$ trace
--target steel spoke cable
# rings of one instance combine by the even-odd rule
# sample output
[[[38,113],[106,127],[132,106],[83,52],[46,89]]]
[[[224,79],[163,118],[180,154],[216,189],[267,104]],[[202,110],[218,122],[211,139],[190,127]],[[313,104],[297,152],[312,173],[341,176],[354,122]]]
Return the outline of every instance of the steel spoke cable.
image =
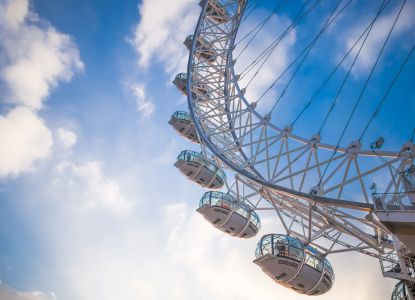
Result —
[[[323,33],[328,27],[344,10],[351,2],[353,0],[350,0],[341,8],[339,12],[335,13],[343,0],[339,0],[322,27],[316,36],[311,43],[302,59],[288,81],[284,89],[279,96],[275,102],[272,108],[268,114],[270,116],[279,102],[285,94],[288,88],[296,75],[307,58],[314,46],[317,42],[320,37]],[[281,76],[279,76],[272,84],[259,98],[256,102],[259,102],[275,85]]]
[[[348,50],[332,71],[328,76],[323,82],[304,107],[296,117],[290,126],[293,127],[295,124],[305,112],[311,105],[325,86],[327,84],[337,71],[354,49],[359,43],[360,41],[367,33],[371,29],[377,18],[379,14],[383,11],[390,1],[391,0],[387,0],[386,4],[385,4],[374,18],[365,29],[354,43]]]
[[[390,169],[392,169],[397,172],[399,172],[401,171],[392,164],[391,165],[389,161],[384,158],[386,157],[384,157],[377,152],[374,148],[370,150],[374,153],[375,153],[378,158],[385,164],[386,164],[392,168]]]
[[[259,4],[264,0],[257,0],[255,4],[252,3],[250,6],[248,6],[246,10],[250,9],[244,17],[242,18],[241,23],[242,24],[253,12],[254,11],[258,8]]]
[[[375,18],[374,22],[370,25],[370,27],[365,36],[359,48],[357,53],[354,58],[353,61],[348,70],[347,73],[342,82],[339,89],[336,94],[328,111],[318,132],[318,135],[320,135],[322,131],[326,124],[329,117],[333,111],[338,101],[340,95],[346,83],[350,76],[352,70],[357,61],[364,46],[371,32],[376,21],[380,14],[380,10],[379,10],[375,17]],[[383,6],[386,0],[382,2],[381,8]]]
[[[367,88],[368,84],[371,79],[375,69],[378,64],[379,61],[389,40],[394,28],[405,5],[407,0],[404,0],[396,17],[395,18],[394,22],[391,27],[386,38],[378,55],[375,62],[372,67],[370,72],[360,93],[358,98],[356,101],[349,118],[344,128],[336,146],[336,149],[338,149],[340,143],[344,135],[347,130],[359,104]]]
[[[373,113],[371,117],[365,127],[360,137],[359,136],[359,141],[361,141],[371,124],[376,117],[385,101],[399,77],[405,66],[409,60],[414,51],[415,47],[415,44],[411,49],[410,51],[401,65],[398,71],[395,75],[393,79],[390,83],[380,102],[378,104],[375,111]],[[411,138],[411,143],[413,140],[415,131],[415,127]]]
[[[356,101],[349,118],[344,128],[337,144],[336,149],[339,145],[350,123],[359,104],[365,92],[369,82],[371,79],[375,69],[379,61],[381,56],[383,53],[387,43],[388,42],[398,20],[405,5],[407,0],[404,0],[396,17],[393,24],[390,29],[387,36],[377,57],[375,62],[372,67],[370,72],[360,93],[358,98]]]
[[[244,18],[241,17],[241,21],[247,18],[246,13],[249,15],[250,12],[255,9],[256,6],[258,6],[259,2],[263,1],[261,0],[250,0],[245,2],[247,2],[247,3],[245,7],[244,13],[243,14]]]
[[[236,46],[238,45],[245,39],[261,26],[263,26],[263,23],[265,23],[275,14],[283,7],[285,6],[285,4],[290,0],[280,0],[280,1],[277,5],[266,18],[265,18],[260,22],[246,34],[235,43],[234,46]],[[258,0],[260,1],[262,0]]]
[[[275,81],[275,83],[279,81],[291,68],[308,50],[309,48],[313,46],[314,42],[314,41],[318,39],[317,35],[299,54],[296,57],[281,73],[277,78]],[[336,19],[338,15],[336,15],[335,18],[334,18],[331,20],[329,25]],[[351,0],[348,2],[353,1]],[[363,37],[363,34],[362,35]],[[272,86],[271,87],[272,89]]]
[[[266,51],[263,54],[261,58],[250,67],[246,74],[243,75],[242,78],[246,75],[252,70],[263,60],[257,70],[248,82],[247,86],[244,88],[247,88],[253,80],[259,73],[259,72],[268,60],[273,52],[282,40],[298,25],[302,18],[308,15],[316,6],[321,0],[317,0],[308,10],[303,13],[302,12],[307,5],[309,1],[308,0],[297,14],[291,23],[283,33],[273,41]]]
[[[404,0],[392,26],[391,27],[385,40],[375,62],[372,67],[359,96],[345,125],[338,140],[334,150],[331,155],[331,158],[326,166],[322,176],[319,183],[320,184],[325,175],[326,172],[329,167],[332,160],[339,148],[342,139],[349,126],[352,119],[361,100],[373,73],[385,48],[387,43],[399,17],[406,2],[406,0]],[[370,33],[370,29],[368,34],[362,44],[357,55],[356,55],[355,59],[350,68],[346,78],[349,76],[350,72],[362,49]],[[335,96],[338,97],[339,93]],[[342,89],[344,85],[340,88]]]
[[[405,5],[407,0],[404,0],[396,17],[391,27],[385,40],[374,64],[364,85],[360,93],[358,98],[352,111],[351,117],[353,116],[357,107],[363,96],[365,92],[369,82],[370,81],[374,71],[379,61],[381,56],[383,53],[387,43],[388,42],[397,22]],[[348,126],[350,122],[350,118],[347,124],[346,123],[346,127]],[[346,131],[347,127],[343,130]]]
[[[262,68],[268,60],[273,52],[277,47],[282,40],[295,28],[304,17],[311,13],[311,12],[321,1],[322,0],[317,0],[314,4],[301,15],[292,22],[292,23],[282,35],[280,39],[278,39],[278,41],[273,47],[256,71],[249,81],[245,87],[245,90],[251,84]],[[303,7],[309,2],[307,1]]]
[[[295,22],[297,18],[298,18],[302,11],[310,0],[307,0],[305,4],[303,5],[301,9],[294,18],[291,23],[283,33],[274,40],[272,41],[270,45],[265,48],[253,61],[240,72],[240,79],[244,78],[258,63],[271,52],[272,52],[274,47],[276,47],[276,46],[284,36],[284,33],[289,30]]]
[[[251,43],[263,28],[273,15],[277,13],[288,1],[289,0],[281,0],[274,10],[262,21],[244,36],[233,46],[237,46],[245,39],[254,32],[256,33],[251,37],[247,43],[235,59],[236,60],[238,59]]]
[[[234,45],[234,47],[239,46],[242,42],[243,41],[251,35],[256,31],[258,31],[262,29],[262,28],[265,24],[270,18],[273,14],[272,12],[268,17],[263,20],[254,27],[247,33],[240,38]],[[248,42],[249,44],[252,40],[252,37]],[[257,32],[254,34],[257,35]]]

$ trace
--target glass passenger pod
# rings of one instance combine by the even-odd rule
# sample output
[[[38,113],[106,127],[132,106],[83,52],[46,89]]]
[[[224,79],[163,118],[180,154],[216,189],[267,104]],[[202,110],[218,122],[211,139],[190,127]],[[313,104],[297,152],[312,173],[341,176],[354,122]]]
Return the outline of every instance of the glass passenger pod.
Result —
[[[199,141],[195,126],[191,117],[190,113],[183,111],[176,111],[171,117],[171,118],[168,123],[182,136],[194,143],[199,143]]]
[[[279,234],[267,234],[261,238],[257,246],[255,263],[260,266],[262,270],[276,282],[303,294],[312,295],[320,295],[325,293],[330,290],[334,282],[334,273],[331,265],[327,259],[318,251],[310,246],[306,246],[298,239],[290,236]]]
[[[411,299],[409,295],[410,291],[409,292],[408,287],[405,281],[401,281],[396,284],[391,296],[391,300],[409,300]]]
[[[173,79],[173,83],[183,94],[187,95],[187,73],[180,73],[176,75],[174,81]],[[192,94],[193,98],[198,98],[201,100],[205,99],[210,97],[208,91],[208,89],[204,86],[200,84],[196,84],[192,89]]]
[[[185,73],[180,73],[176,75],[173,81],[173,83],[183,94],[187,95],[187,74]]]
[[[227,22],[230,18],[230,17],[223,4],[222,4],[217,0],[201,0],[198,4],[202,7],[205,5],[206,1],[208,1],[208,5],[206,9],[206,17],[213,22],[217,24],[222,24]]]
[[[260,221],[258,215],[247,204],[240,202],[232,195],[225,193],[213,191],[209,191],[204,194],[200,202],[199,207],[197,210],[207,221],[222,231],[232,236],[243,238],[249,238],[256,235],[260,228]]]
[[[213,63],[215,61],[216,57],[215,52],[212,48],[208,41],[201,37],[199,37],[196,43],[196,48],[195,55],[205,60],[209,63]],[[189,51],[191,50],[193,42],[193,35],[188,35],[190,36],[187,36],[183,44],[186,46]]]
[[[226,176],[222,169],[214,162],[209,160],[203,156],[203,154],[194,151],[188,150],[184,150],[178,155],[177,162],[173,165],[176,167],[189,179],[193,181],[203,187],[206,187],[210,189],[218,189],[222,188],[226,180]]]

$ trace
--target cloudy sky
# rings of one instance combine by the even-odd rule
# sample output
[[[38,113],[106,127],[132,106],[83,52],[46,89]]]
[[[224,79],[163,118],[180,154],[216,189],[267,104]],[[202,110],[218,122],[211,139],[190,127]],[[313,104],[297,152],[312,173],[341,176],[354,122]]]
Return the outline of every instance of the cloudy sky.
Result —
[[[252,263],[257,238],[250,240],[238,240],[225,236],[206,223],[195,211],[204,190],[183,178],[172,165],[178,152],[184,148],[197,149],[176,135],[167,123],[173,111],[186,109],[186,102],[171,83],[174,74],[186,68],[187,52],[182,42],[194,29],[200,9],[195,0],[126,0],[122,1],[42,0],[0,0],[0,299],[114,300],[119,299],[215,299],[219,300],[260,299],[303,299],[307,298],[277,285]],[[330,257],[336,273],[336,281],[332,290],[320,299],[389,299],[395,281],[382,278],[378,262],[357,253]],[[264,216],[262,233],[275,232],[281,229],[272,216]],[[296,36],[292,36],[285,47],[294,44]]]

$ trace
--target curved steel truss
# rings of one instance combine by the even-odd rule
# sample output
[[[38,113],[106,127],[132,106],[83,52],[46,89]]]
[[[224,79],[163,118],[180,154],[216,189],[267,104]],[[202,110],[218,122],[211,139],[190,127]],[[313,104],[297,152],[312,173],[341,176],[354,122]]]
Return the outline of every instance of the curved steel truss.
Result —
[[[390,236],[391,231],[381,223],[374,213],[378,207],[373,204],[373,198],[380,202],[382,208],[393,207],[399,210],[414,210],[413,191],[405,175],[413,164],[415,153],[415,145],[409,141],[397,152],[381,151],[374,147],[366,149],[357,141],[352,141],[347,148],[321,143],[319,134],[308,138],[296,135],[293,127],[281,128],[272,123],[271,115],[261,115],[256,109],[256,103],[248,101],[245,96],[246,90],[240,87],[239,78],[234,69],[233,51],[235,47],[235,39],[248,0],[201,1],[203,8],[193,38],[187,72],[187,92],[189,109],[201,141],[223,166],[236,173],[234,184],[230,188],[232,193],[250,203],[255,210],[274,211],[287,232],[318,248],[325,254],[353,251],[357,251],[376,257],[382,257],[396,250]],[[375,178],[381,178],[385,183],[380,195],[374,188]],[[212,15],[212,5],[225,9]],[[209,48],[210,60],[199,53]],[[200,43],[196,41],[203,41],[203,50]]]

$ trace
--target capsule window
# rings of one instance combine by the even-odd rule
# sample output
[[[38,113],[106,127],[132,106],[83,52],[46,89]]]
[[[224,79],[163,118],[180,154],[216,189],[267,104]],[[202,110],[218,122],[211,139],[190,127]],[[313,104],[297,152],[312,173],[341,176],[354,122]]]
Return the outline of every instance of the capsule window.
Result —
[[[311,255],[308,253],[306,253],[306,259],[305,263],[313,268],[317,269],[317,266],[318,262],[316,258],[312,255]]]

